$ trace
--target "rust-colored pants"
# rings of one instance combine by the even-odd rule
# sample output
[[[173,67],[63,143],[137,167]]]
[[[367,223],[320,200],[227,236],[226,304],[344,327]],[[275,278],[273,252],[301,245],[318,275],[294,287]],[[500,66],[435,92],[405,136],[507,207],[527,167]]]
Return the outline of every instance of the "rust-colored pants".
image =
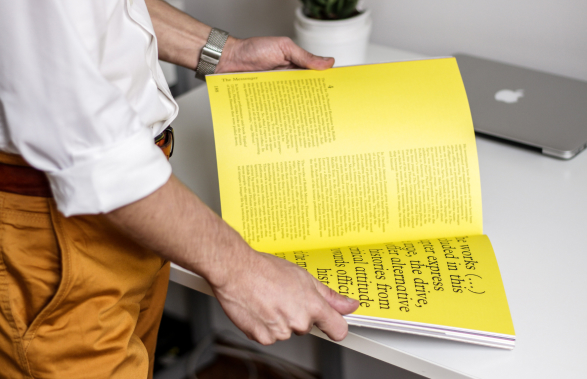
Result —
[[[56,209],[53,199],[0,192],[0,378],[57,378],[61,379],[92,378],[151,378],[152,374],[155,345],[166,294],[169,274],[169,265],[161,258],[125,237],[107,222],[103,216],[78,216],[65,218]]]

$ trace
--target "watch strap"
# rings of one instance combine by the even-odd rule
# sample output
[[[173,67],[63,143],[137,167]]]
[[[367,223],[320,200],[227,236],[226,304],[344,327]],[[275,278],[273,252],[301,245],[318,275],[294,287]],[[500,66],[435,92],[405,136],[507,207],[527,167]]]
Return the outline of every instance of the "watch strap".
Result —
[[[229,34],[225,31],[213,27],[206,43],[202,49],[197,67],[196,68],[196,78],[204,80],[206,75],[213,74],[217,66],[225,44],[228,38]]]

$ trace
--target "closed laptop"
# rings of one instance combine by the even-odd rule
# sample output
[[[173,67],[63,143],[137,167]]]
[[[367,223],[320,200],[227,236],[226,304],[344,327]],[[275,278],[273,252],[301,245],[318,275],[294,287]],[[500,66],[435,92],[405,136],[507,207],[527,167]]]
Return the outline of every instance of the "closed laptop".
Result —
[[[511,141],[538,149],[544,154],[564,159],[570,159],[587,147],[587,82],[516,66],[462,54],[455,54],[467,93],[476,132]]]

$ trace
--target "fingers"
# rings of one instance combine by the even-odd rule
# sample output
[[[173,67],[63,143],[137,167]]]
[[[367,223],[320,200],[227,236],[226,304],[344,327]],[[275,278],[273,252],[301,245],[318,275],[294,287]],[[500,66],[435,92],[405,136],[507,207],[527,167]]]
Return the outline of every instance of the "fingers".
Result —
[[[255,253],[250,259],[243,262],[252,267],[243,271],[247,274],[236,276],[224,286],[213,289],[227,315],[248,337],[264,345],[272,344],[276,341],[290,338],[292,332],[299,335],[308,333],[314,324],[333,340],[338,341],[344,339],[348,332],[348,326],[341,314],[353,312],[359,305],[357,301],[348,299],[331,290],[301,268],[289,262],[271,255]]]
[[[346,336],[348,332],[348,325],[346,321],[341,314],[336,311],[325,302],[323,309],[321,313],[315,320],[314,324],[321,330],[331,339],[334,341],[339,341],[343,340]]]
[[[334,65],[334,58],[330,57],[322,57],[314,55],[298,46],[289,38],[284,38],[282,50],[284,51],[285,58],[298,67],[319,70],[330,68]]]
[[[316,320],[315,324],[320,329],[330,338],[335,341],[340,341],[345,338],[348,332],[348,324],[341,315],[352,313],[360,306],[358,301],[339,294],[333,290],[316,280],[315,281],[316,288],[326,303],[324,313],[324,317]]]
[[[226,43],[223,54],[216,68],[216,72],[231,72],[269,70],[293,68],[305,68],[318,70],[322,70],[333,67],[334,62],[334,58],[322,57],[316,56],[303,49],[298,46],[288,37],[254,37],[249,39],[239,40],[230,37]]]
[[[316,310],[311,318],[305,318],[306,322],[298,319],[289,325],[282,325],[282,327],[269,326],[265,324],[258,325],[256,329],[251,333],[247,333],[248,338],[258,342],[263,345],[270,345],[277,341],[290,339],[292,332],[297,335],[304,335],[310,332],[314,324],[334,341],[340,341],[344,339],[348,332],[348,324],[340,314],[332,308],[322,299],[316,299],[318,303],[323,303],[316,307]]]
[[[348,330],[348,325],[346,321],[339,312],[332,308],[320,293],[315,293],[315,296],[308,297],[306,311],[307,309],[306,317],[297,318],[290,321],[289,329],[297,335],[304,335],[310,332],[314,324],[334,341],[340,341],[346,337]]]
[[[318,299],[315,299],[314,308],[311,312],[313,316],[313,323],[330,338],[335,341],[340,341],[344,339],[348,332],[348,324],[342,315],[351,313],[357,309],[359,305],[358,301],[341,295],[326,286],[313,277],[311,277],[318,293]],[[312,326],[311,323],[305,332],[309,332]]]
[[[242,330],[249,330],[248,337],[264,345],[270,345],[277,341],[289,339],[292,333],[299,335],[304,335],[310,332],[314,324],[320,329],[331,339],[335,341],[339,341],[345,338],[348,332],[348,325],[340,313],[331,306],[323,295],[316,289],[312,288],[306,294],[304,307],[297,306],[287,312],[279,312],[281,317],[262,317],[250,325],[239,325]],[[334,293],[337,296],[327,295],[332,297],[330,302],[351,304],[345,297]],[[353,305],[349,308],[353,310],[359,305],[353,300]],[[347,304],[345,309],[349,309]]]
[[[340,314],[344,315],[349,314],[353,312],[360,306],[358,301],[345,296],[339,294],[322,283],[315,279],[315,284],[318,291],[330,306]]]
[[[265,346],[272,345],[277,341],[281,341],[288,340],[291,336],[291,332],[289,329],[273,330],[275,329],[265,327],[264,330],[256,332],[249,338],[256,341]]]

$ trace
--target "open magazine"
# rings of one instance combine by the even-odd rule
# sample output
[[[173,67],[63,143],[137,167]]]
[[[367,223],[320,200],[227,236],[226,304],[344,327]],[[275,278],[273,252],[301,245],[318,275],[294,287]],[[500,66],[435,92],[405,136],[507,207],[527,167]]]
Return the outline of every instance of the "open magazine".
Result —
[[[299,265],[335,291],[359,300],[361,305],[355,313],[345,316],[349,324],[449,339],[511,349],[515,343],[515,334],[497,262],[488,237],[483,235],[480,179],[474,132],[465,91],[455,58],[436,59],[334,68],[323,71],[303,70],[211,75],[207,78],[214,128],[219,175],[222,216],[255,249],[270,253]]]

